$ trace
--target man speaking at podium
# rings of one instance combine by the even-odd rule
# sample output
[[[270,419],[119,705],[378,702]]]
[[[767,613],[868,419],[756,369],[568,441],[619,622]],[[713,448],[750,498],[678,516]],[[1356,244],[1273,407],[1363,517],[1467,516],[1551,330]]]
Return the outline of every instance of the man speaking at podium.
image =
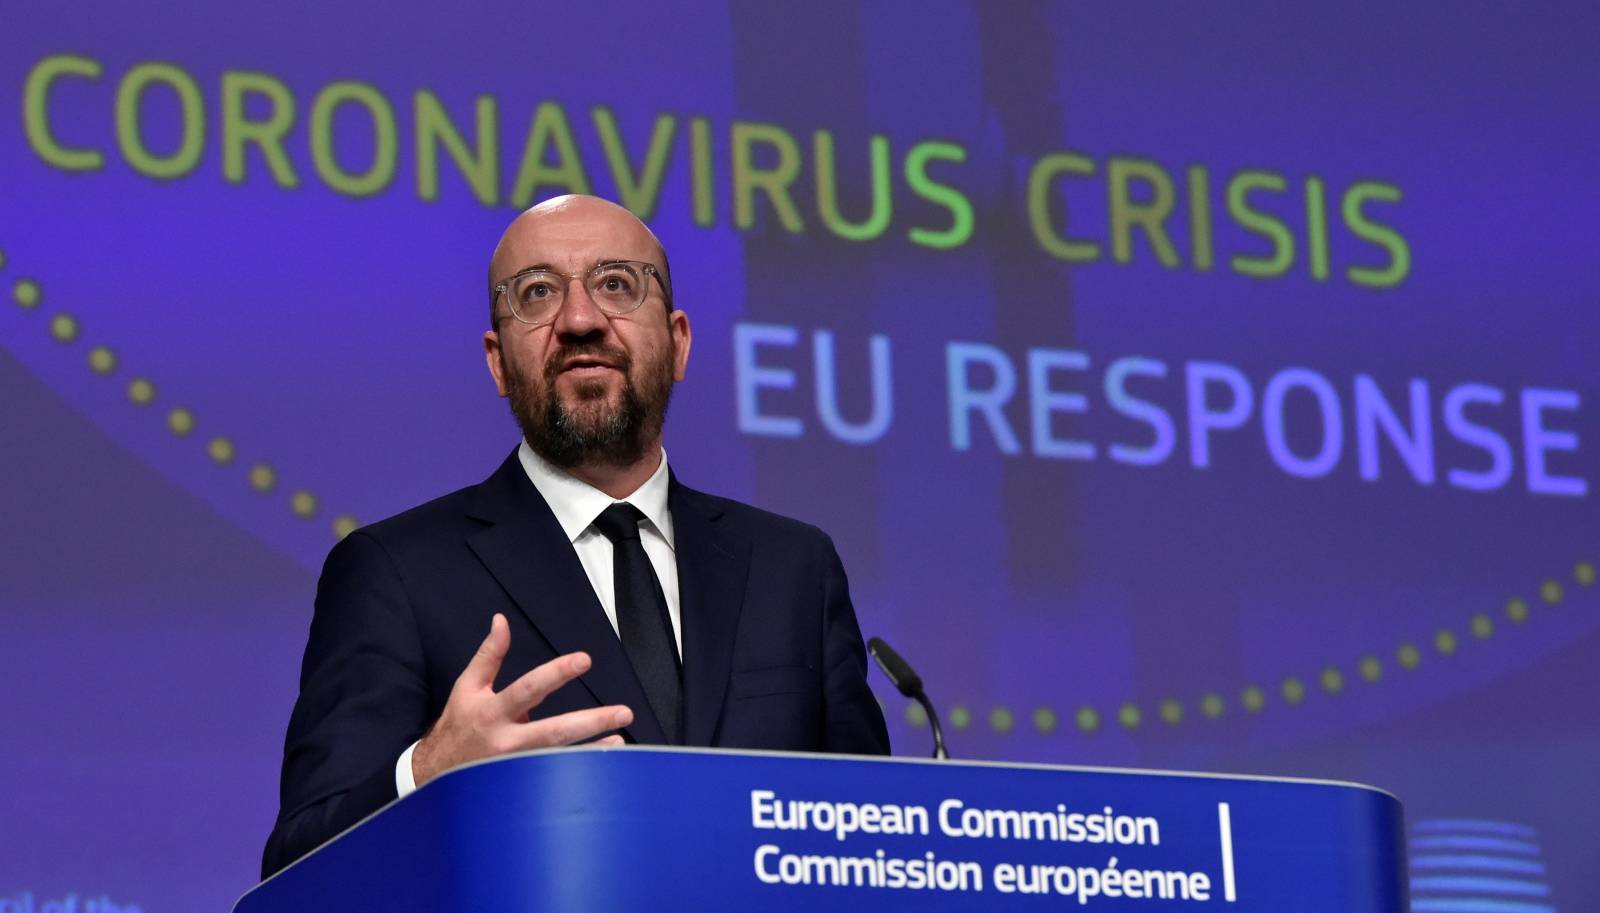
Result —
[[[537,205],[512,221],[491,257],[491,327],[482,337],[488,368],[523,432],[523,442],[487,480],[357,531],[332,549],[323,571],[285,748],[279,817],[264,851],[263,875],[272,874],[391,800],[458,764],[512,752],[592,741],[855,753],[888,752],[883,716],[866,684],[865,653],[842,567],[830,539],[814,527],[687,488],[669,471],[661,432],[672,386],[684,377],[691,344],[690,319],[674,306],[665,251],[650,230],[625,209],[595,197],[569,195]]]

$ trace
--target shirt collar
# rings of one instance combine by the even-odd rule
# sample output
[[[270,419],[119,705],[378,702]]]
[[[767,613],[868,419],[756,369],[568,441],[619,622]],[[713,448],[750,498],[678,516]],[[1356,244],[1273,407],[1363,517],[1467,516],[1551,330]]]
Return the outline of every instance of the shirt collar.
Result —
[[[518,449],[519,460],[529,479],[549,506],[571,542],[576,542],[590,527],[595,518],[616,499],[567,473],[536,454],[524,439]],[[634,492],[621,500],[636,507],[655,528],[670,547],[676,547],[668,504],[669,474],[664,447],[660,452],[660,461],[654,473]]]

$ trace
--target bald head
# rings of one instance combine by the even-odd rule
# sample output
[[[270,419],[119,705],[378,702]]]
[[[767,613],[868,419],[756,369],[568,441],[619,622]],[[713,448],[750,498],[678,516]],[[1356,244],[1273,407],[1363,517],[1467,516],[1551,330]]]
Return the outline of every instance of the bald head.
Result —
[[[581,274],[603,260],[635,260],[659,264],[664,287],[671,290],[670,269],[663,246],[651,230],[626,208],[597,196],[572,194],[546,200],[520,214],[504,231],[492,254],[488,272],[490,288],[519,271],[540,265],[568,275]],[[491,290],[491,327],[495,319],[493,294]]]

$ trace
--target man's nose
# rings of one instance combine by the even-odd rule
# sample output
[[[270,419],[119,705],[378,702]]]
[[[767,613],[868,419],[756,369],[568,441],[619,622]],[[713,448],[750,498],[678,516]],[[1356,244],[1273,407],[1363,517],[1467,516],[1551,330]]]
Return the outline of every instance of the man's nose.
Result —
[[[586,336],[596,333],[602,333],[609,328],[609,320],[589,292],[582,278],[569,280],[561,306],[551,327],[559,335]]]

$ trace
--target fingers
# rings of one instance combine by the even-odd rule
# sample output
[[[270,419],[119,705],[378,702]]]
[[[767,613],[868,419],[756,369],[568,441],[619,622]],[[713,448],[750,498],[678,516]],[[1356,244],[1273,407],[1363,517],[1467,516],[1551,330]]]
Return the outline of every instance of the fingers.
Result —
[[[525,720],[530,710],[538,705],[552,692],[588,671],[591,664],[589,655],[579,652],[561,656],[534,668],[510,684],[495,697],[501,717],[510,720]]]
[[[624,745],[625,741],[621,735],[613,734],[600,739],[591,744],[602,747],[618,747]]]
[[[503,614],[496,613],[492,618],[490,631],[458,679],[458,684],[476,690],[492,688],[493,682],[509,649],[510,640],[508,624]]]
[[[633,722],[633,714],[626,706],[612,705],[570,712],[527,723],[518,727],[519,750],[571,745],[591,740],[602,734],[626,727]],[[619,745],[623,742],[619,735],[610,735],[595,744]]]

